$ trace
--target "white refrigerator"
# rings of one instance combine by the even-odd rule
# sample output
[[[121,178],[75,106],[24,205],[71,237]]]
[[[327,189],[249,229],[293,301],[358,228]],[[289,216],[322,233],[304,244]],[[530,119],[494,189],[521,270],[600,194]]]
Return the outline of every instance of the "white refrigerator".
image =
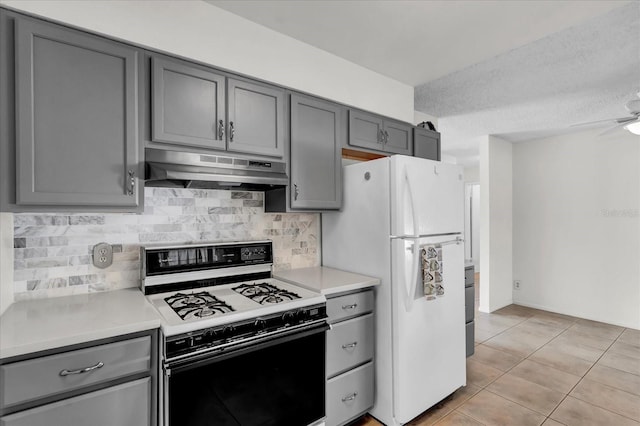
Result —
[[[464,247],[462,240],[464,225],[464,184],[462,167],[418,158],[398,155],[344,167],[344,202],[341,212],[322,213],[322,251],[323,265],[381,278],[381,285],[376,288],[375,406],[369,413],[388,426],[405,424],[447,396],[466,383],[464,292]],[[425,297],[422,278],[421,248],[436,245],[441,248],[443,296]]]

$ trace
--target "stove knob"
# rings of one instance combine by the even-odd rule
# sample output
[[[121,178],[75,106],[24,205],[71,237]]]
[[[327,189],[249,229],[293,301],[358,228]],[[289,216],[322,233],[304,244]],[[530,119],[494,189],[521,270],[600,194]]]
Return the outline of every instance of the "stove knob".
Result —
[[[264,330],[266,327],[266,321],[263,319],[259,319],[261,318],[255,320],[254,326],[259,330]]]
[[[307,315],[307,313],[305,310],[299,309],[301,310],[296,311],[296,318],[298,322],[303,322],[305,319]]]
[[[282,317],[282,321],[286,324],[293,324],[296,322],[295,313],[290,311],[289,312],[285,312]]]
[[[227,338],[232,337],[236,330],[235,326],[231,325],[224,327],[221,332],[221,336],[224,338]]]

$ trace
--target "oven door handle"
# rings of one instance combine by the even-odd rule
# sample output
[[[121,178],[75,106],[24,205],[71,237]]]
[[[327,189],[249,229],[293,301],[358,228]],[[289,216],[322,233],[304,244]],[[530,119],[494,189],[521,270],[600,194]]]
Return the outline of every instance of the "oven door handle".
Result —
[[[165,369],[169,371],[173,374],[193,368],[203,366],[225,360],[226,359],[272,346],[316,334],[326,332],[331,327],[325,322],[302,329],[297,329],[289,331],[284,331],[276,335],[267,336],[263,339],[255,340],[244,342],[240,341],[235,345],[218,349],[214,348],[208,351],[189,357],[183,358],[176,360],[169,360],[165,361]]]

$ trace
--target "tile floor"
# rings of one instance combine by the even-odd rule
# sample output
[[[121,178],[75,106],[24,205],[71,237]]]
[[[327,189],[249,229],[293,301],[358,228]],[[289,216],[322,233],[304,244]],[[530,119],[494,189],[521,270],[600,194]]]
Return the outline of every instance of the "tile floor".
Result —
[[[467,360],[467,386],[459,390],[409,423],[411,426],[442,425],[565,425],[640,426],[640,331],[519,306],[511,305],[491,314],[476,311],[475,354]],[[366,417],[355,424],[359,426],[372,426],[381,424],[371,417]]]

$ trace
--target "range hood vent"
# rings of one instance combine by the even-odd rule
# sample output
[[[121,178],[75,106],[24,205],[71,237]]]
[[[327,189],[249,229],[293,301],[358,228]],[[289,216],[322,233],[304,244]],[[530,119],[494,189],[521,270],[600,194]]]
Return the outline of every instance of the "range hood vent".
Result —
[[[186,152],[172,151],[149,148],[145,150],[146,164],[146,186],[180,186],[194,188],[227,189],[267,190],[288,186],[288,177],[286,173],[286,163],[276,161],[254,160],[243,158]]]

